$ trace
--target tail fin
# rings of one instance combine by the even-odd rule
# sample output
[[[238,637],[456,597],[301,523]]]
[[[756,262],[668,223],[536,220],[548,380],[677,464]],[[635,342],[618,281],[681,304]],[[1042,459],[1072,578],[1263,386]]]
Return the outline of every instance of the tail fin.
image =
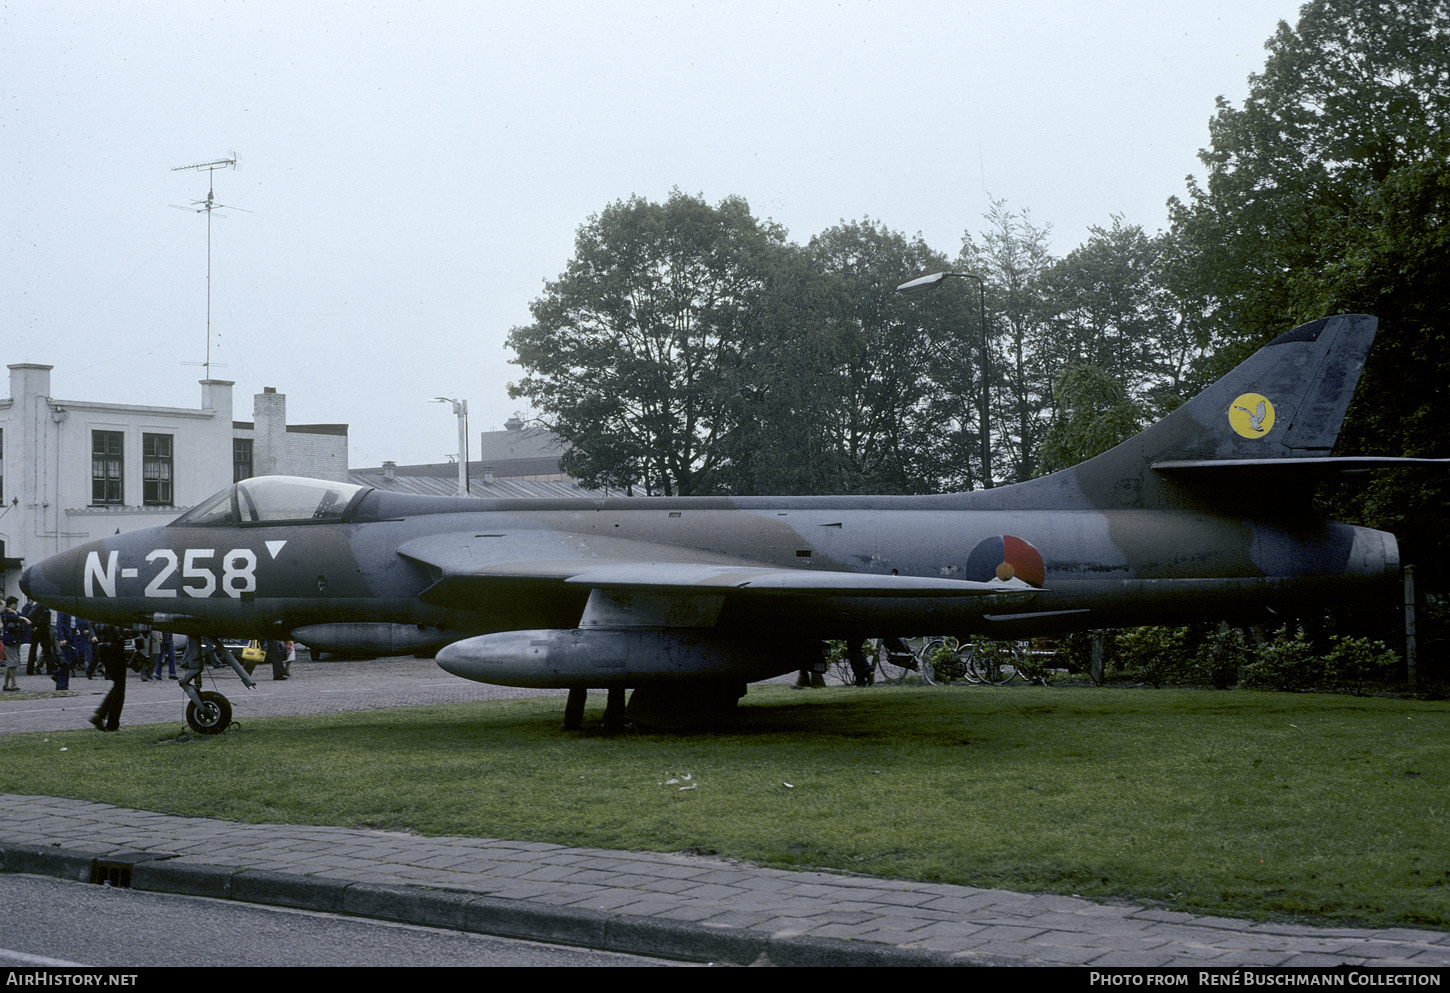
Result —
[[[1367,468],[1365,461],[1329,458],[1378,326],[1376,317],[1354,314],[1324,318],[1296,327],[1267,344],[1203,392],[1132,439],[1061,474],[1095,507],[1180,507],[1211,503],[1256,503],[1267,513],[1272,505],[1286,512],[1306,505],[1318,477],[1343,468]]]

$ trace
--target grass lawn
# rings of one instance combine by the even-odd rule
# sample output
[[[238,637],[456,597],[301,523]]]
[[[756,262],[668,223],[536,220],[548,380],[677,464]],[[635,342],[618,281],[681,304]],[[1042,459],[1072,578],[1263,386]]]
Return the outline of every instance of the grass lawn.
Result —
[[[177,738],[177,724],[126,727],[108,736],[91,731],[0,736],[0,792],[76,797],[150,810],[251,821],[356,826],[630,849],[716,853],[776,866],[842,869],[883,876],[1153,902],[1198,913],[1450,928],[1450,704],[1269,692],[1008,687],[842,687],[809,691],[753,687],[732,730],[678,735],[560,731],[561,699],[522,700],[245,722],[217,738]]]

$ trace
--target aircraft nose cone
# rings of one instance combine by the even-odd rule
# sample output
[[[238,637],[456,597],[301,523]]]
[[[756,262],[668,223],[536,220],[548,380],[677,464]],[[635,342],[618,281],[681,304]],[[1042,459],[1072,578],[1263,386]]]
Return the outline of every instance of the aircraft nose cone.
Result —
[[[79,560],[74,549],[48,558],[24,569],[19,582],[20,587],[26,595],[51,607],[73,606],[74,600],[79,594]]]

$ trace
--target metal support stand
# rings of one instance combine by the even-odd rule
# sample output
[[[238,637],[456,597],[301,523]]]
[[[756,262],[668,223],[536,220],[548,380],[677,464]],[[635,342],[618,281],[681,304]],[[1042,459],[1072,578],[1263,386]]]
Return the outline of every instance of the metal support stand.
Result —
[[[565,730],[578,730],[582,725],[582,718],[588,692],[587,688],[569,688],[563,725]]]
[[[1417,684],[1417,647],[1415,605],[1416,596],[1414,579],[1415,565],[1406,565],[1403,570],[1404,578],[1404,602],[1405,648],[1408,684],[1413,689]]]
[[[607,730],[618,730],[624,726],[625,720],[626,688],[612,687],[607,690],[607,700],[603,723]]]

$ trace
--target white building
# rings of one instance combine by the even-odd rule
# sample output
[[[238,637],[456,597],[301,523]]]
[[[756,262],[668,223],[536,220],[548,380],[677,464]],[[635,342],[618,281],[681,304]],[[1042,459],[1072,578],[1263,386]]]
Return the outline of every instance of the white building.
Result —
[[[10,364],[10,398],[0,400],[0,579],[4,596],[19,595],[18,580],[22,568],[57,552],[107,535],[167,523],[183,511],[240,478],[269,474],[309,475],[342,481],[347,479],[347,425],[286,425],[285,396],[270,388],[255,398],[253,423],[233,421],[233,382],[202,380],[201,406],[197,409],[56,399],[50,394],[50,365]]]
[[[254,421],[233,423],[236,470],[234,479],[248,478],[254,475],[290,475],[346,482],[348,477],[348,426],[344,424],[288,425],[286,417],[286,395],[278,393],[271,387],[264,387],[264,392],[254,396]],[[250,453],[250,471],[243,471]]]

